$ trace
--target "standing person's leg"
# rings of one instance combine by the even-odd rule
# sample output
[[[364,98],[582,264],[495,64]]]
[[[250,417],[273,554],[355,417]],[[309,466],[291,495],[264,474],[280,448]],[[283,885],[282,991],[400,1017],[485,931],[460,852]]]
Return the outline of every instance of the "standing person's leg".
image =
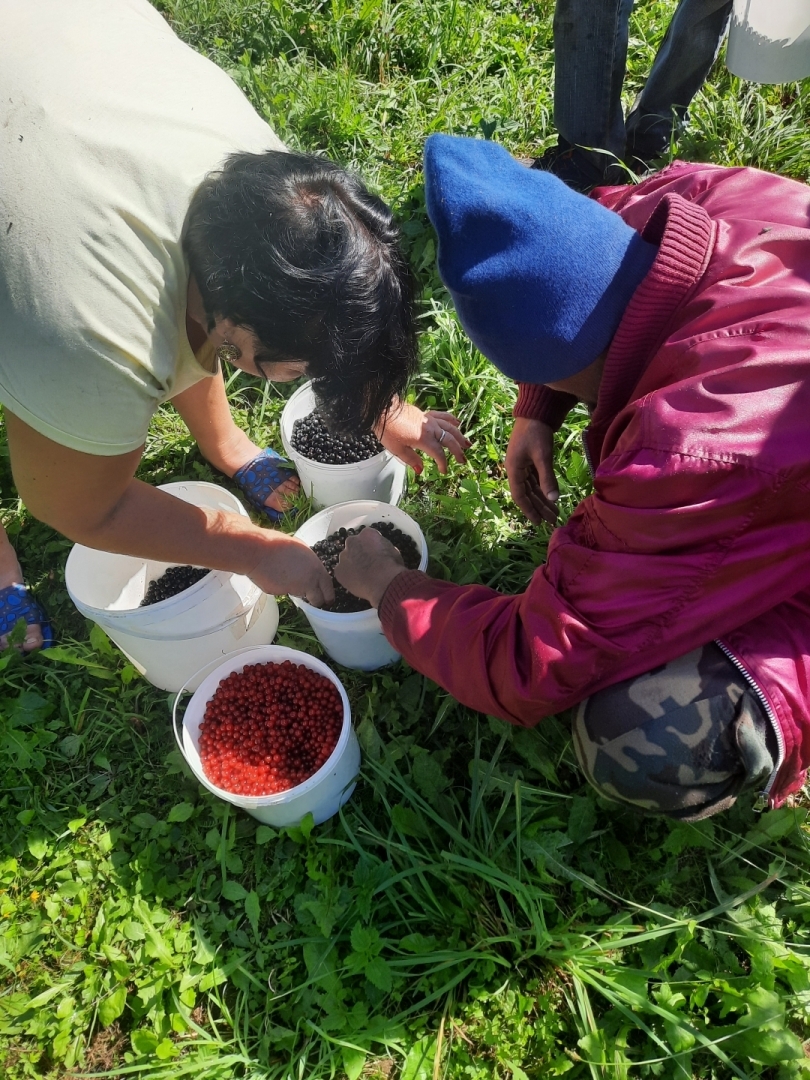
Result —
[[[212,378],[202,380],[172,399],[172,403],[180,414],[198,445],[205,459],[217,469],[240,484],[254,506],[263,506],[277,513],[285,510],[288,498],[296,495],[300,486],[299,481],[290,470],[274,465],[272,460],[264,460],[264,452],[235,424],[228,404],[222,372]],[[242,473],[250,462],[256,465],[249,480]]]
[[[627,118],[627,160],[638,158],[645,163],[667,151],[675,119],[682,120],[692,99],[703,83],[716,57],[727,29],[732,7],[732,0],[680,0],[654,62],[649,78]]]
[[[765,786],[779,759],[777,738],[764,709],[747,681],[716,644],[710,643],[659,668],[599,691],[576,707],[573,724],[574,750],[587,779],[603,796],[641,810],[693,822],[728,808],[745,792],[752,801]]]
[[[634,0],[557,0],[554,18],[555,84],[554,97],[554,119],[560,137],[559,146],[538,160],[538,167],[546,167],[570,183],[562,168],[568,163],[581,172],[583,184],[571,186],[587,187],[604,182],[606,171],[609,179],[622,180],[621,171],[610,165],[624,155],[625,133],[621,94],[626,62],[629,17]],[[555,166],[554,154],[564,156]],[[595,150],[581,150],[588,146]]]

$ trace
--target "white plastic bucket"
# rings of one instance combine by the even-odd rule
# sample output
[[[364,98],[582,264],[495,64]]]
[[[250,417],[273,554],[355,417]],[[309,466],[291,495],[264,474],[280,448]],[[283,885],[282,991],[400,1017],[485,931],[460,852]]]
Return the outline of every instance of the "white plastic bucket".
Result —
[[[353,793],[360,764],[360,751],[357,738],[351,724],[351,710],[345,690],[340,681],[327,665],[304,653],[284,647],[270,645],[241,650],[207,674],[201,671],[202,678],[186,709],[182,723],[182,736],[178,730],[177,709],[181,694],[177,696],[173,711],[173,726],[181,753],[199,782],[219,798],[243,809],[261,822],[278,827],[298,824],[307,813],[312,813],[316,824],[321,823],[334,815]],[[207,703],[226,676],[253,664],[272,662],[281,663],[286,660],[305,666],[328,678],[337,688],[343,704],[343,723],[336,747],[322,767],[304,782],[284,792],[266,796],[242,796],[225,790],[212,783],[204,773],[199,753],[199,734]]]
[[[342,465],[334,465],[315,462],[296,451],[292,444],[293,424],[309,415],[317,405],[311,382],[307,382],[294,393],[283,410],[280,423],[281,437],[286,454],[295,465],[305,494],[319,507],[326,507],[349,500],[372,499],[393,504],[398,503],[403,494],[406,476],[406,465],[386,450],[364,461]]]
[[[764,83],[779,83],[800,80],[810,76],[810,3],[806,0],[734,0],[726,57],[726,64],[731,72],[747,80]]]
[[[264,594],[248,577],[213,570],[188,590],[144,608],[139,607],[149,583],[174,564],[95,550],[77,544],[71,549],[66,566],[66,587],[78,610],[102,628],[146,679],[161,689],[176,692],[186,683],[194,691],[193,677],[208,664],[246,646],[267,644],[273,639],[278,623],[278,608],[275,598]],[[193,504],[248,516],[240,501],[220,486],[202,482],[182,482],[164,485],[159,489]]]
[[[398,660],[401,656],[388,642],[383,632],[376,609],[350,613],[329,612],[314,607],[302,599],[292,596],[292,600],[305,614],[316,636],[330,657],[345,667],[366,671],[375,670]],[[428,552],[425,538],[417,523],[397,507],[381,502],[367,500],[348,502],[327,508],[309,519],[296,533],[296,537],[311,546],[341,528],[354,528],[380,521],[388,521],[414,539],[421,552],[419,569],[424,570],[427,566]]]

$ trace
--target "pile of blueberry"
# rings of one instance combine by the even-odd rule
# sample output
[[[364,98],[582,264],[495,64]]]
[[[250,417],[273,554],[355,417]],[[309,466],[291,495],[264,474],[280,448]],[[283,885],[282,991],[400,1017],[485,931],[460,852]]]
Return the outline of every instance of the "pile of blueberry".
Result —
[[[148,606],[166,599],[184,591],[199,581],[211,571],[207,569],[194,567],[190,565],[168,567],[164,574],[150,582],[140,606]]]
[[[363,525],[356,528],[341,528],[315,544],[312,549],[318,556],[327,570],[333,578],[335,593],[335,601],[323,610],[344,613],[368,610],[371,606],[368,602],[357,597],[347,591],[334,577],[334,569],[344,548],[347,537],[360,534],[367,526]],[[368,526],[377,530],[399,550],[407,569],[418,569],[421,557],[420,550],[413,538],[394,526],[391,522],[379,521]]]
[[[305,417],[294,422],[291,441],[295,450],[306,458],[320,463],[338,465],[360,462],[369,459],[382,451],[383,447],[373,434],[358,436],[343,436],[330,433],[320,413],[316,410]]]

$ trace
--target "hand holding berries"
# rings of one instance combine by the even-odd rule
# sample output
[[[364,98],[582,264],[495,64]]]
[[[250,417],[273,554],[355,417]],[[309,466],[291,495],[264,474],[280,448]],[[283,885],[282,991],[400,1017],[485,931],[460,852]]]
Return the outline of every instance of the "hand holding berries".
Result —
[[[351,593],[369,602],[373,608],[378,608],[391,581],[407,568],[398,549],[374,528],[368,528],[356,535],[347,537],[344,549],[334,571],[335,579]]]
[[[334,601],[334,588],[331,578],[321,562],[309,546],[294,537],[280,533],[267,531],[272,541],[261,560],[247,575],[265,592],[271,594],[289,594],[302,597],[315,607],[322,607]]]

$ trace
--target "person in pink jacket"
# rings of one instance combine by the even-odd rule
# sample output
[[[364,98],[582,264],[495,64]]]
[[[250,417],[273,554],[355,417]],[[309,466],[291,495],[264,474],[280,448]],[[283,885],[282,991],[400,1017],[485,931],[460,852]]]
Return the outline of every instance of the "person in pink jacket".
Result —
[[[513,497],[533,521],[554,519],[553,433],[577,400],[592,410],[584,442],[593,472],[593,492],[552,536],[547,557],[522,595],[507,596],[480,585],[459,586],[404,569],[392,548],[370,529],[349,541],[336,574],[343,584],[378,607],[384,632],[409,663],[472,707],[526,727],[573,706],[574,745],[584,773],[603,795],[643,810],[695,821],[747,797],[761,809],[779,804],[801,787],[810,758],[810,187],[756,170],[677,163],[633,188],[600,188],[589,199],[571,191],[552,175],[528,170],[493,143],[433,135],[425,151],[426,202],[439,239],[439,268],[467,333],[494,364],[521,383],[506,463]]]

